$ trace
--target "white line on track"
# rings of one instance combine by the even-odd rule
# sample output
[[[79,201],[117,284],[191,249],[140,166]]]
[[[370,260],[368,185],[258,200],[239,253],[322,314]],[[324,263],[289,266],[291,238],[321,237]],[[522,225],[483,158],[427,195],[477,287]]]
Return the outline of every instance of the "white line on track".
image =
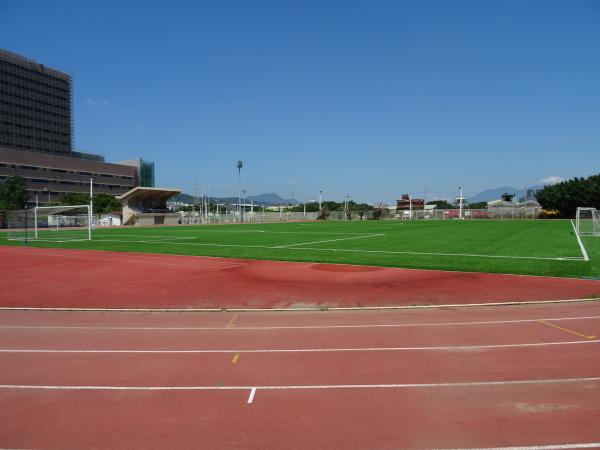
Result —
[[[256,389],[257,388],[253,387],[250,392],[249,397],[247,401],[248,404],[252,404],[256,393]]]
[[[286,330],[307,329],[330,329],[395,328],[416,327],[459,326],[482,325],[490,325],[513,324],[538,322],[542,320],[550,322],[555,321],[600,319],[600,316],[579,316],[577,317],[562,317],[506,320],[488,321],[454,322],[426,323],[375,324],[335,325],[300,325],[278,326],[247,326],[225,327],[156,327],[134,326],[129,327],[123,326],[56,326],[48,325],[44,326],[28,325],[0,325],[0,330],[23,329],[75,330],[139,331],[234,331]]]
[[[450,383],[416,383],[394,384],[352,384],[330,385],[277,385],[255,386],[101,386],[93,385],[89,386],[77,385],[26,385],[4,384],[0,385],[0,389],[28,389],[51,390],[83,390],[154,391],[170,391],[201,390],[208,391],[231,390],[315,390],[358,389],[382,389],[405,388],[441,388],[495,386],[526,385],[595,382],[600,381],[600,377],[587,377],[583,378],[551,379],[525,380],[487,381],[456,382]]]
[[[340,241],[353,240],[369,238],[385,236],[385,234],[370,234],[372,235],[357,236],[342,238],[322,240],[316,241],[299,243],[284,245],[277,246],[274,248],[293,248],[291,247],[306,245],[323,243]]]
[[[523,446],[501,447],[489,447],[467,448],[441,449],[435,449],[438,450],[557,450],[570,449],[593,448],[600,448],[600,442],[598,443],[584,443],[562,444],[553,444],[533,446]]]
[[[0,349],[0,353],[57,353],[80,354],[195,354],[234,353],[309,353],[332,352],[384,352],[407,351],[464,351],[494,349],[571,345],[600,343],[600,340],[543,342],[535,343],[478,345],[464,346],[434,346],[412,347],[379,347],[345,348],[304,348],[282,349],[192,349],[162,350],[150,349],[146,350],[134,349],[41,349],[11,348]]]

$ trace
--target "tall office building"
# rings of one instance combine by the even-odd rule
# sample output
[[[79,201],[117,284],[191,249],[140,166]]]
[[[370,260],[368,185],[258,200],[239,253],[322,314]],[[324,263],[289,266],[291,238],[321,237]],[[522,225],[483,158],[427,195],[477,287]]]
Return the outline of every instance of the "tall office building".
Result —
[[[72,84],[70,76],[21,56],[0,49],[0,147],[4,148],[58,154],[69,156],[72,151]]]
[[[154,180],[153,164],[140,160],[139,166],[106,163],[101,155],[75,151],[73,147],[72,104],[72,76],[0,48],[0,182],[8,176],[22,176],[26,181],[29,203],[39,203],[58,202],[65,194],[89,192],[89,182],[93,179],[94,191],[117,195],[123,194],[134,187]]]

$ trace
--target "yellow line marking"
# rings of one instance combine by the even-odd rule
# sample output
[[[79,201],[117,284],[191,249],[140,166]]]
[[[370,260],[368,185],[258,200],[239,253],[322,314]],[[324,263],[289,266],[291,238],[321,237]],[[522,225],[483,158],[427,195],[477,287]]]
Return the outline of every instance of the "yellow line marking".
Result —
[[[233,357],[232,359],[232,363],[234,364],[237,363],[238,359],[239,359],[240,353],[236,353]]]
[[[232,327],[237,318],[239,314],[240,313],[236,313],[233,317],[228,323],[226,327]]]
[[[566,328],[550,323],[544,320],[540,320],[539,322],[546,325],[553,327],[572,334],[582,337],[589,340],[593,339],[597,336],[591,335],[593,336],[588,336]]]

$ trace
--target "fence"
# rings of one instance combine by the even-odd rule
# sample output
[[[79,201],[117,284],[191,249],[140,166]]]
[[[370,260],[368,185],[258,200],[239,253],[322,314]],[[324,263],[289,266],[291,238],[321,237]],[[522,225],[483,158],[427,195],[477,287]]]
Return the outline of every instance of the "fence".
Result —
[[[316,220],[319,214],[315,212],[311,213],[293,212],[245,212],[243,218],[244,223],[271,223]],[[219,224],[236,223],[240,222],[240,216],[234,212],[228,212],[224,214],[208,213],[210,214],[203,214],[199,212],[186,212],[180,211],[180,223],[185,224]]]
[[[408,220],[444,220],[461,219],[466,220],[505,219],[534,219],[539,218],[541,212],[541,208],[517,208],[504,207],[502,208],[476,209],[466,209],[462,210],[462,217],[460,209],[431,210],[397,211],[391,215],[397,219]]]

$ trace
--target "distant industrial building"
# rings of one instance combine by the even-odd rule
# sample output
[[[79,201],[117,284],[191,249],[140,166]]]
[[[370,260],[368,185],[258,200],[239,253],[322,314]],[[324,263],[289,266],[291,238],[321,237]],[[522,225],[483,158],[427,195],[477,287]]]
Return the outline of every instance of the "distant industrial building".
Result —
[[[115,162],[117,164],[136,167],[139,184],[139,186],[146,187],[155,187],[155,182],[154,163],[139,158],[135,159]]]
[[[100,154],[73,151],[72,83],[71,76],[19,55],[0,49],[0,182],[8,176],[19,176],[25,178],[28,195],[28,202],[33,203],[38,199],[39,203],[57,202],[67,193],[89,192],[89,178],[93,179],[94,191],[115,195],[122,194],[143,183],[154,186],[154,164],[139,159],[139,165],[106,163]]]
[[[425,202],[424,199],[412,198],[407,194],[403,194],[397,201],[396,211],[400,211],[419,210],[423,210]]]

